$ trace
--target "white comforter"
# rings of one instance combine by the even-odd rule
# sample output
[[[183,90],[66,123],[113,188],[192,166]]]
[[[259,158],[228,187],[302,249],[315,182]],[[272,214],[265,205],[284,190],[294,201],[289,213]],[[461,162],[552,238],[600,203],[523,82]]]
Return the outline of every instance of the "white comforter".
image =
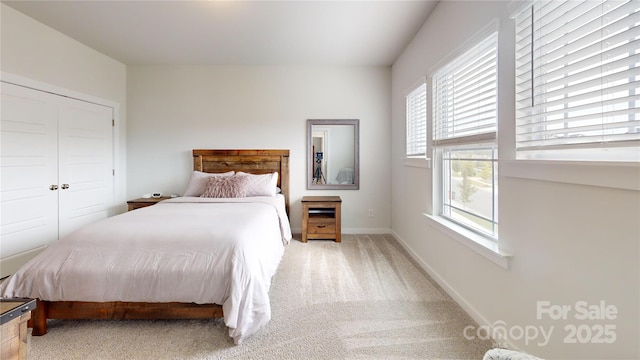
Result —
[[[268,293],[272,277],[276,271],[284,251],[284,246],[291,240],[291,231],[282,196],[233,199],[184,198],[170,199],[151,206],[112,217],[88,226],[54,243],[3,283],[0,289],[0,297],[27,297],[50,301],[79,301],[102,302],[116,301],[137,302],[185,302],[221,304],[230,335],[237,344],[267,323],[271,315]]]

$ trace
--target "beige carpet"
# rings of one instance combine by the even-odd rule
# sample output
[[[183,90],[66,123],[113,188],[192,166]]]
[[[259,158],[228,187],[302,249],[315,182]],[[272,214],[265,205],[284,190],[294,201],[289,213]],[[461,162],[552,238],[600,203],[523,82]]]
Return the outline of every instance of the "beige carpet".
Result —
[[[288,246],[278,272],[273,279],[271,291],[272,320],[266,327],[239,346],[233,345],[222,320],[148,321],[49,321],[49,333],[42,337],[29,337],[28,348],[29,359],[333,359],[480,359],[491,346],[489,342],[465,340],[462,329],[473,322],[408,256],[391,235],[345,235],[341,244],[328,241],[311,241],[305,244],[295,240]]]

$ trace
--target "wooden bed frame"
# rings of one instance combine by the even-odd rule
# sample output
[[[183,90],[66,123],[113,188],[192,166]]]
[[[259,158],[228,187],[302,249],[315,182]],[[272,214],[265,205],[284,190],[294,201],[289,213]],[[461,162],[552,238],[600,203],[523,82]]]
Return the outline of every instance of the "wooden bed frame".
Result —
[[[95,319],[110,320],[133,319],[201,319],[220,318],[224,315],[220,304],[171,303],[109,302],[51,301],[45,301],[37,300],[37,306],[32,315],[29,326],[33,328],[32,335],[39,336],[46,334],[47,330],[47,319]],[[279,175],[277,184],[285,198],[286,209],[289,214],[289,150],[218,150],[194,149],[193,154],[194,170],[212,173],[225,172],[231,170],[257,174],[271,173],[277,171]]]

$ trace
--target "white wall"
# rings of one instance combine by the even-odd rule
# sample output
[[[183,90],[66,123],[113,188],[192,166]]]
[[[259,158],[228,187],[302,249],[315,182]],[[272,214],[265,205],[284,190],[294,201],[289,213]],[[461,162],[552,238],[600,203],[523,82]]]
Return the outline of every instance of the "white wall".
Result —
[[[640,195],[639,191],[603,186],[581,185],[553,177],[551,166],[536,167],[537,175],[552,177],[552,181],[532,179],[520,176],[519,170],[529,171],[526,163],[514,165],[513,158],[514,91],[513,86],[513,24],[509,18],[508,1],[441,1],[417,35],[392,67],[392,231],[433,276],[481,325],[494,325],[515,331],[509,339],[513,346],[550,359],[636,359],[640,357],[638,342],[640,335]],[[450,237],[430,226],[422,214],[431,211],[431,169],[404,166],[403,158],[405,145],[405,94],[416,81],[496,17],[500,19],[499,78],[499,127],[500,165],[499,192],[500,246],[513,254],[508,271],[503,269]],[[595,306],[602,301],[617,308],[617,318],[610,320],[580,320],[575,318],[576,311],[568,312],[568,320],[537,319],[537,301],[548,301],[554,305],[571,305],[573,310],[576,302],[584,300]],[[565,326],[586,326],[591,328],[606,324],[615,326],[615,342],[611,344],[564,344],[565,337],[569,334]],[[628,176],[628,183],[638,183],[638,165],[625,172],[620,167],[567,165],[561,169],[572,178],[578,169],[588,178]],[[526,326],[543,326],[546,331],[554,327],[549,344],[538,345],[542,337],[528,343],[518,338],[517,328]]]
[[[343,231],[388,232],[391,224],[390,207],[390,67],[298,67],[224,66],[130,66],[128,70],[128,126],[127,130],[128,152],[128,195],[131,199],[157,190],[166,194],[183,193],[192,169],[191,150],[195,148],[269,148],[290,150],[291,224],[298,232],[301,227],[301,198],[305,195],[323,195],[334,194],[342,197]],[[310,191],[306,189],[306,119],[360,119],[360,191]],[[374,209],[374,218],[367,217],[367,209]]]
[[[119,106],[119,116],[115,135],[116,147],[116,203],[120,204],[118,211],[126,210],[126,144],[125,140],[126,120],[126,66],[80,43],[1,3],[0,8],[1,23],[0,60],[0,69],[3,73],[17,76],[29,80],[33,83],[45,84],[60,90],[87,95],[91,97],[103,99]]]

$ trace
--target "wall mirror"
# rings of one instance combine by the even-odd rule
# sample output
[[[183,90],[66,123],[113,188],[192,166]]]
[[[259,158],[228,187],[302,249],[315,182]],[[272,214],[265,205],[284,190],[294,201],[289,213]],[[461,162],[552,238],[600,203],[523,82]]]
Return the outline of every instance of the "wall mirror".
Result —
[[[359,189],[359,120],[331,120],[309,119],[307,123],[307,189],[332,189],[355,190]]]

